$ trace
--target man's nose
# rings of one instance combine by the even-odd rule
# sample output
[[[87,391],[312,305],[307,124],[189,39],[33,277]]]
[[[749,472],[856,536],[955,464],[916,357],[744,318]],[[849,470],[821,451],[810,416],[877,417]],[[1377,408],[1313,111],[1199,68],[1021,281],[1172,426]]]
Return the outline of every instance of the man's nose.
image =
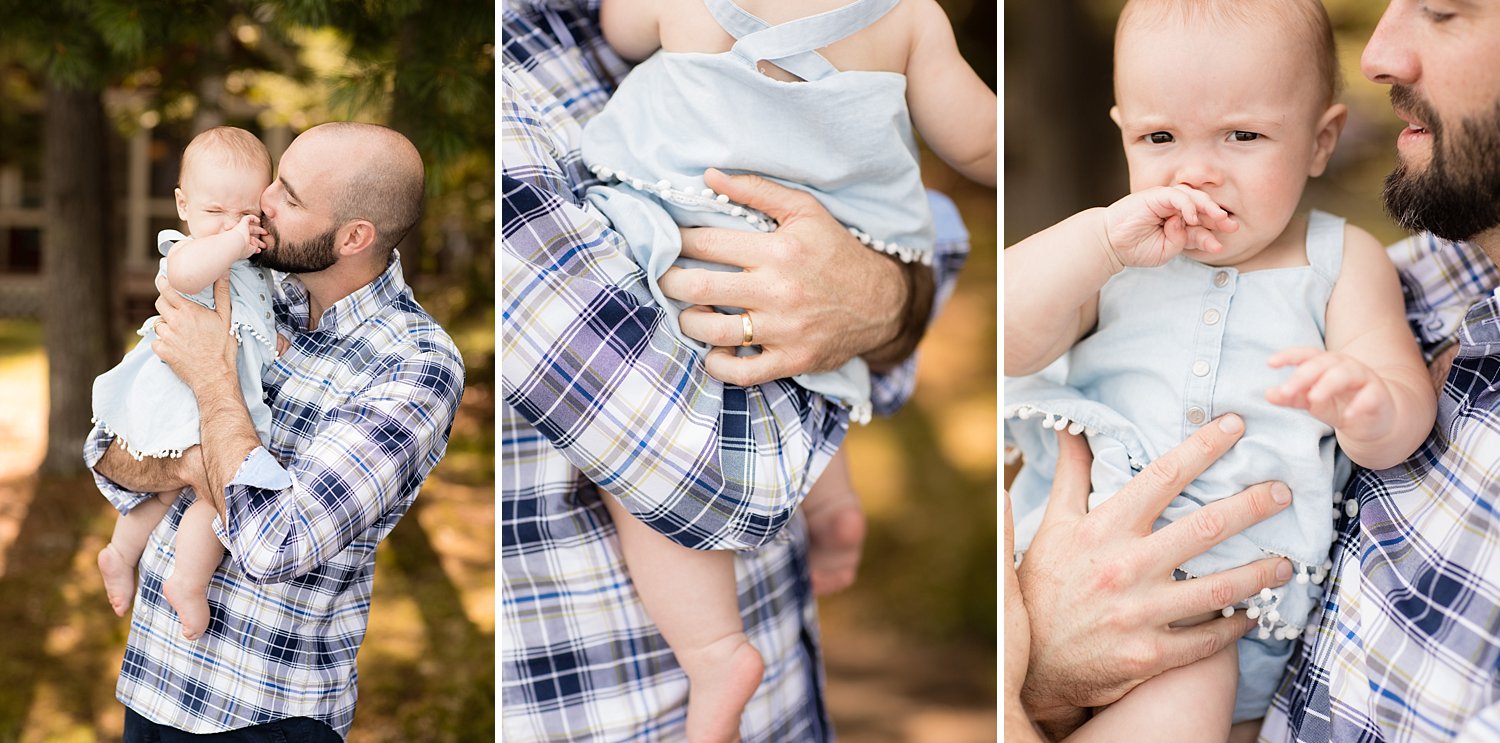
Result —
[[[1420,65],[1409,44],[1413,36],[1412,14],[1420,11],[1412,7],[1412,3],[1393,2],[1388,5],[1361,56],[1361,70],[1368,79],[1379,84],[1413,84],[1420,75]]]

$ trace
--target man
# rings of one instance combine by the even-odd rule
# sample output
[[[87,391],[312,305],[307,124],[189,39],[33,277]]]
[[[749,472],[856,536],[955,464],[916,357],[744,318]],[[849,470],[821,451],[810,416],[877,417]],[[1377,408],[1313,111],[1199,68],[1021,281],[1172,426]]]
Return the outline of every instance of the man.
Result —
[[[332,123],[312,128],[295,139],[281,159],[277,178],[260,197],[267,247],[254,258],[264,267],[288,273],[275,300],[277,327],[290,345],[264,373],[264,390],[272,415],[271,440],[263,445],[255,433],[236,382],[226,280],[215,285],[217,311],[207,310],[162,287],[156,354],[193,389],[201,414],[201,444],[177,459],[136,460],[97,427],[85,444],[85,458],[106,498],[125,511],[152,493],[189,486],[218,510],[215,531],[231,555],[209,585],[210,626],[198,641],[184,641],[161,588],[172,567],[174,535],[187,500],[181,497],[154,534],[139,564],[139,590],[116,697],[126,705],[125,741],[174,740],[182,731],[234,740],[342,740],[352,725],[357,692],[355,658],[367,627],[376,546],[410,507],[425,477],[442,456],[463,389],[462,361],[450,338],[415,301],[404,282],[394,247],[419,219],[424,189],[422,160],[411,143],[396,131],[368,124]]]
[[[927,267],[906,267],[860,245],[811,198],[747,175],[730,178],[715,189],[776,216],[782,226],[772,235],[706,230],[684,230],[684,255],[745,267],[744,274],[670,270],[660,281],[667,295],[697,304],[748,307],[762,355],[743,359],[718,351],[703,359],[673,335],[624,243],[581,200],[588,179],[578,151],[580,125],[600,109],[626,68],[599,35],[596,2],[529,0],[502,7],[502,393],[501,737],[508,741],[682,740],[688,682],[632,589],[598,487],[619,494],[641,520],[687,547],[738,549],[739,596],[747,634],[766,659],[765,679],[746,709],[740,732],[745,741],[818,741],[832,738],[823,702],[815,609],[808,578],[809,548],[805,523],[793,513],[847,431],[848,411],[784,379],[807,369],[831,369],[859,353],[876,369],[875,408],[890,410],[908,394],[913,376],[909,356],[935,302]],[[935,271],[938,298],[946,294],[966,250],[949,208],[940,214]],[[715,346],[736,345],[742,340],[739,319],[700,311],[683,313],[683,332]]]
[[[1500,522],[1495,513],[1500,472],[1500,435],[1492,424],[1500,404],[1500,299],[1490,293],[1500,279],[1493,262],[1500,257],[1500,4],[1492,0],[1446,3],[1392,0],[1364,52],[1362,70],[1375,82],[1390,85],[1393,107],[1408,125],[1398,139],[1399,166],[1386,181],[1386,209],[1407,229],[1428,233],[1391,248],[1405,284],[1410,318],[1434,364],[1441,395],[1435,432],[1407,462],[1384,471],[1359,473],[1347,489],[1347,517],[1340,522],[1324,613],[1296,651],[1259,735],[1269,741],[1492,740],[1500,737]],[[1116,571],[1114,580],[1084,579],[1097,555],[1061,548],[1070,538],[1117,531],[1131,508],[1083,512],[1077,505],[1087,494],[1087,448],[1066,436],[1071,463],[1061,465],[1054,497],[1063,501],[1046,539],[1053,547],[1039,555],[1033,543],[1019,577],[1007,581],[1007,734],[1023,740],[1035,737],[1021,707],[1049,733],[1070,731],[1087,715],[1083,708],[1107,704],[1149,677],[1217,651],[1251,624],[1240,615],[1215,621],[1212,632],[1195,631],[1193,647],[1178,647],[1168,622],[1192,615],[1186,604],[1146,611],[1152,600],[1159,605],[1168,579],[1148,558],[1163,533],[1138,532],[1117,540],[1106,560],[1153,569]],[[1159,511],[1175,488],[1224,453],[1242,427],[1204,426],[1165,465],[1137,478],[1129,504],[1138,512]],[[1196,525],[1197,544],[1177,545],[1184,556],[1285,506],[1262,485]],[[1211,576],[1208,588],[1223,607],[1256,583]],[[1257,582],[1285,582],[1267,571]]]

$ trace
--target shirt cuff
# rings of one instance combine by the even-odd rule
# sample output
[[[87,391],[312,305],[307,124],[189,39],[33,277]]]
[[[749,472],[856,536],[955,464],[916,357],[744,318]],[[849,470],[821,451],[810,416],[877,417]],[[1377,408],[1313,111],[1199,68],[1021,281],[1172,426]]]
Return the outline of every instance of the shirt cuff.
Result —
[[[226,496],[230,487],[241,486],[280,491],[292,486],[291,476],[271,454],[263,447],[256,447],[246,457],[235,476],[226,486]]]

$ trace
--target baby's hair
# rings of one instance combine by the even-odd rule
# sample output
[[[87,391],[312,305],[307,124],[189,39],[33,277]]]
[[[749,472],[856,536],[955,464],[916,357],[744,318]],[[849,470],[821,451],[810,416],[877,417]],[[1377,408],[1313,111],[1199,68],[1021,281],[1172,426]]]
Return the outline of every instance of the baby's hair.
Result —
[[[269,182],[272,172],[271,158],[265,145],[250,132],[236,127],[220,126],[206,130],[195,137],[184,150],[179,171],[178,184],[181,188],[184,177],[196,160],[206,157],[233,167],[259,168]]]
[[[1342,82],[1330,18],[1320,0],[1129,0],[1122,11],[1116,28],[1115,47],[1117,54],[1123,33],[1129,24],[1155,24],[1172,20],[1186,25],[1203,21],[1220,27],[1237,25],[1270,24],[1297,33],[1299,44],[1316,63],[1315,71],[1321,84],[1324,105],[1332,104],[1341,90]]]

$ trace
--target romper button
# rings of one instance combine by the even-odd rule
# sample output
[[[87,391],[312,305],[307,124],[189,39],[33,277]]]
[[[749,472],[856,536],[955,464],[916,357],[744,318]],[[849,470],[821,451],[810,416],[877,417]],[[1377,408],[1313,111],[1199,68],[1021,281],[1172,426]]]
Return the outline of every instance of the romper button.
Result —
[[[1201,424],[1206,420],[1206,413],[1202,408],[1196,407],[1192,407],[1187,412],[1187,420],[1194,425]]]
[[[1221,317],[1220,312],[1215,309],[1209,309],[1203,314],[1202,319],[1203,323],[1207,325],[1214,325],[1218,323]]]
[[[1216,287],[1224,287],[1228,283],[1229,277],[1228,273],[1224,271],[1219,271],[1214,275],[1213,282]]]
[[[1206,376],[1210,370],[1210,364],[1205,360],[1197,360],[1192,367],[1192,372],[1195,376],[1202,377]],[[1195,408],[1192,410],[1196,411],[1199,410]],[[1190,411],[1190,417],[1193,411]],[[1201,414],[1201,410],[1197,412]]]

